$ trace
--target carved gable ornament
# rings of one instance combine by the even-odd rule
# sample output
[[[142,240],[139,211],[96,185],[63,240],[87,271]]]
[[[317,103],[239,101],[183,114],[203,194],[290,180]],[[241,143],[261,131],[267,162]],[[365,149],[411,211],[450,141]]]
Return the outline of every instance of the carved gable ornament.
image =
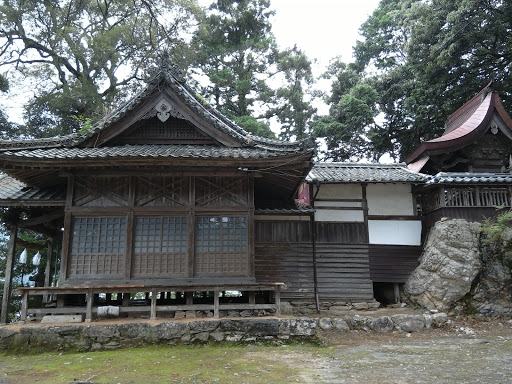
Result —
[[[180,119],[185,119],[185,116],[173,105],[165,98],[160,98],[155,104],[150,111],[145,114],[141,119],[148,119],[157,116],[160,121],[163,122],[167,121],[171,116]]]

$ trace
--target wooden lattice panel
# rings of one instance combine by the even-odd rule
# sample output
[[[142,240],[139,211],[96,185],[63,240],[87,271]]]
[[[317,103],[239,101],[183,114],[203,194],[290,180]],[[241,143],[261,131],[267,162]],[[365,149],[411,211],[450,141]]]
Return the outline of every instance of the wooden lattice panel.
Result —
[[[73,206],[95,206],[99,207],[126,206],[129,200],[129,177],[93,176],[75,177]]]
[[[189,194],[189,178],[185,177],[160,177],[136,177],[136,193],[135,204],[138,206],[183,206],[188,204]]]
[[[249,205],[248,200],[248,179],[244,177],[217,177],[196,177],[196,197],[195,206],[237,206],[246,207]]]
[[[196,222],[195,245],[195,260],[194,271],[197,276],[205,276],[209,275],[218,276],[247,276],[249,263],[248,250],[247,217],[197,217]]]
[[[74,221],[72,237],[72,245],[69,268],[69,275],[117,275],[123,272],[126,237],[126,219],[118,217],[104,217],[100,218],[82,217],[76,217]]]
[[[143,125],[132,132],[127,137],[162,139],[175,139],[179,140],[194,139],[207,139],[208,137],[203,134],[185,120],[170,117],[167,121],[162,122],[155,117],[148,121]]]
[[[186,266],[188,245],[187,228],[187,217],[150,217],[144,218],[138,217],[135,222],[135,237],[132,275],[138,277],[147,275],[154,276],[183,276],[186,272]]]

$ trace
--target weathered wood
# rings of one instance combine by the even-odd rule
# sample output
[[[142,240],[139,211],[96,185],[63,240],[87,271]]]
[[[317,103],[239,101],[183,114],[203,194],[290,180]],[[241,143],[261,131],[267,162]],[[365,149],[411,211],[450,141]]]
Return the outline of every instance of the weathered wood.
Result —
[[[370,275],[373,282],[380,282],[405,283],[418,264],[418,261],[422,250],[421,246],[370,245],[369,249],[370,271]]]
[[[12,276],[14,265],[14,260],[16,248],[17,230],[17,226],[11,226],[9,229],[9,237],[7,254],[5,270],[5,274],[4,287],[2,299],[2,305],[0,315],[0,323],[3,324],[7,323],[9,306],[10,302],[12,282]]]

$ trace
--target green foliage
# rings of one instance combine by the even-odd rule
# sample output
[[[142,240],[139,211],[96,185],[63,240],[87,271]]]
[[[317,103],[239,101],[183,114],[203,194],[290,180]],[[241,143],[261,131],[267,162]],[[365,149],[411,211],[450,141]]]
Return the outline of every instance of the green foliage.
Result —
[[[223,1],[219,0],[211,5],[208,12],[204,16],[192,43],[196,53],[196,66],[209,77],[210,83],[200,91],[208,98],[212,96],[215,107],[230,118],[252,115],[252,111],[259,94],[268,92],[269,88],[263,79],[277,49],[271,30],[269,18],[273,14],[269,9],[269,0],[251,0]]]
[[[303,139],[310,135],[310,124],[316,110],[311,103],[319,94],[312,89],[314,81],[311,66],[311,62],[305,54],[295,46],[291,49],[285,50],[279,53],[277,61],[277,69],[284,77],[284,85],[277,89],[274,95],[273,105],[266,114],[267,117],[275,116],[277,120],[281,125],[280,139],[285,140],[291,140],[292,138]]]
[[[184,65],[187,57],[185,40],[193,27],[197,6],[194,0],[170,1],[166,0],[80,1],[67,0],[58,2],[52,1],[32,1],[15,0],[1,2],[0,17],[2,24],[0,31],[0,67],[14,68],[24,76],[36,79],[35,95],[26,106],[25,116],[27,124],[21,135],[36,137],[73,132],[81,128],[73,118],[75,116],[96,119],[104,113],[105,108],[129,95],[141,79],[147,76],[153,64],[164,51],[169,53],[176,63]]]
[[[220,0],[212,3],[204,14],[197,32],[194,36],[192,44],[196,54],[194,66],[199,74],[206,75],[210,82],[206,85],[198,84],[202,95],[214,105],[218,110],[229,118],[240,122],[241,126],[253,133],[267,137],[275,136],[261,120],[275,118],[282,126],[281,139],[303,138],[309,134],[309,122],[315,111],[310,102],[314,94],[310,89],[313,80],[310,60],[296,47],[279,52],[271,29],[270,18],[274,13],[269,8],[270,4],[269,0],[247,0],[225,1]],[[273,86],[282,80],[282,86]]]
[[[482,226],[483,237],[481,241],[489,247],[492,257],[498,260],[512,272],[512,210],[500,214],[495,217],[488,219],[486,219]]]
[[[93,126],[93,123],[91,118],[89,118],[82,116],[74,116],[75,119],[80,125],[79,133],[81,134],[85,134],[91,130]]]
[[[347,65],[338,61],[329,66],[329,70],[324,76],[333,79],[332,92],[328,100],[330,107],[329,115],[316,120],[313,129],[313,137],[325,139],[327,149],[322,154],[324,159],[337,161],[350,160],[355,161],[363,159],[374,159],[380,154],[375,152],[375,142],[379,140],[380,128],[376,123],[378,93],[371,84],[361,79],[352,65]]]
[[[512,30],[512,2],[496,0],[383,0],[359,30],[363,38],[354,47],[355,62],[348,66],[342,63],[336,63],[335,70],[338,74],[333,82],[330,100],[331,117],[345,126],[364,133],[369,143],[360,149],[373,154],[345,151],[344,156],[375,158],[387,152],[397,159],[403,159],[423,141],[441,135],[447,117],[480,90],[493,78],[506,107],[510,108],[512,80],[508,74],[512,69],[512,43],[506,31]],[[377,94],[373,104],[361,104],[342,117],[338,113],[340,108],[335,108],[343,95],[350,94],[350,89],[362,83],[372,87]],[[374,110],[374,121],[368,120],[368,108]],[[332,152],[331,158],[337,158],[337,146]],[[353,113],[362,115],[355,119]],[[359,151],[356,144],[352,150]],[[366,129],[372,132],[366,136]]]
[[[234,118],[234,122],[249,132],[257,136],[273,139],[275,139],[275,134],[271,130],[268,124],[264,122],[256,120],[253,116],[240,116]]]

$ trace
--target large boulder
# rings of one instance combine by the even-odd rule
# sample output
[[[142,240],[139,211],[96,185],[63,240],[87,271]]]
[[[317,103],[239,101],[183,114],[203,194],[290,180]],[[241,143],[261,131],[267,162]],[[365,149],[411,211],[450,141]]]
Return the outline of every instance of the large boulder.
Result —
[[[481,223],[471,223],[461,219],[438,221],[430,231],[420,260],[420,264],[410,277],[404,287],[404,296],[408,300],[423,307],[445,311],[449,310],[455,302],[465,296],[470,290],[473,281],[480,271],[481,267],[479,248],[479,241],[481,229]]]

